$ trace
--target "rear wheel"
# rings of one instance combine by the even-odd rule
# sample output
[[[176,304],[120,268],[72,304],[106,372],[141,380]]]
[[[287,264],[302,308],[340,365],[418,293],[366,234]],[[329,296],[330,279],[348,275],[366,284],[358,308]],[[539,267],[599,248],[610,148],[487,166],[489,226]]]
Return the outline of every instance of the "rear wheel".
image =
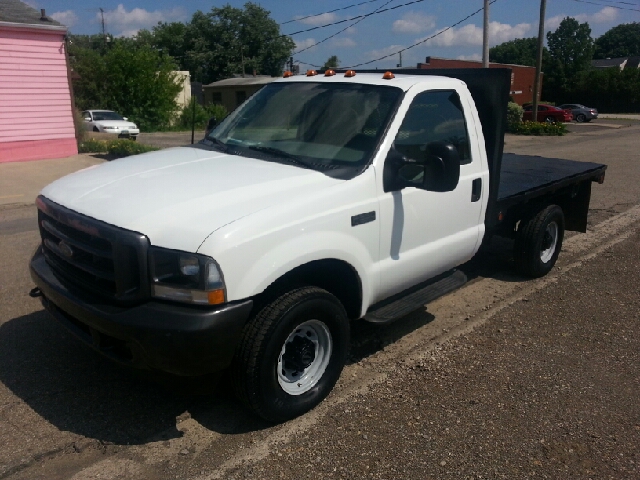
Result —
[[[564,235],[564,216],[561,208],[556,205],[550,205],[527,220],[520,226],[514,247],[514,255],[516,264],[521,273],[536,278],[544,276],[552,269],[556,262],[561,249]]]
[[[234,389],[239,399],[249,408],[268,421],[281,422],[294,418],[312,409],[326,397],[337,382],[347,358],[349,342],[349,323],[343,306],[333,295],[317,287],[303,287],[291,291],[283,295],[264,308],[247,324],[231,370]]]
[[[578,114],[575,119],[578,123],[582,123],[586,121],[586,116],[583,114]]]

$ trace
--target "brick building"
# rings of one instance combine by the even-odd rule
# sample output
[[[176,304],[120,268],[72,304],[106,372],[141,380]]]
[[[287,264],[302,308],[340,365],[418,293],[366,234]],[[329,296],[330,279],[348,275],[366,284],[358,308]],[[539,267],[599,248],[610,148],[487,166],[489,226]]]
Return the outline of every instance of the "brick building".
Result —
[[[535,76],[535,67],[508,64],[490,63],[490,68],[508,68],[512,70],[511,81],[511,89],[510,94],[514,101],[520,105],[532,102],[533,96],[533,87]],[[422,69],[471,68],[482,68],[482,63],[478,61],[466,60],[448,59],[427,56],[424,63],[418,63],[417,68]],[[542,75],[541,73],[540,91],[542,87]]]

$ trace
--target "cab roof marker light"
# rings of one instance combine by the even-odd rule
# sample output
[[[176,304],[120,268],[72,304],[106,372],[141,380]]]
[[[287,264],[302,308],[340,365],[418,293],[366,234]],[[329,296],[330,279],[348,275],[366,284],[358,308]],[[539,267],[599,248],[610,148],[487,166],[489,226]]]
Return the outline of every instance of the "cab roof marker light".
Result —
[[[395,76],[392,72],[388,71],[384,73],[382,78],[386,80],[394,79],[395,77]]]
[[[337,73],[334,70],[330,69],[325,71],[325,76],[330,77],[328,76],[333,76]]]
[[[317,75],[317,71],[315,70],[309,70],[306,72],[306,76],[308,76],[308,77]]]
[[[291,71],[285,71],[283,75],[283,78],[288,78],[294,75],[293,74]]]
[[[347,70],[344,76],[348,78],[353,77],[357,74],[356,73],[355,70]]]

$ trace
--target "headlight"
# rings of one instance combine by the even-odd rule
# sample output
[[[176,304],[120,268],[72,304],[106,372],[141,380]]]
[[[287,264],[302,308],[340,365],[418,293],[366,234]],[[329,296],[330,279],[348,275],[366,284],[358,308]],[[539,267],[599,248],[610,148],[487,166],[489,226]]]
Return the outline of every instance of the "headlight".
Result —
[[[223,304],[226,299],[226,291],[222,274],[216,262],[210,257],[173,250],[151,247],[149,251],[149,258],[150,274],[152,285],[152,297],[188,303],[207,305]]]

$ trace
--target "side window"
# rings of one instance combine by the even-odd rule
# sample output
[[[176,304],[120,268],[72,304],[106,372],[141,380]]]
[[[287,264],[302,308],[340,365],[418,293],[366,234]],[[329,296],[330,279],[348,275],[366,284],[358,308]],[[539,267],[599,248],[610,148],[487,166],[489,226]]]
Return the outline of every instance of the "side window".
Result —
[[[426,153],[426,145],[432,142],[442,142],[454,145],[458,151],[461,165],[472,163],[470,144],[462,106],[458,94],[454,91],[429,91],[417,95],[409,108],[395,140],[395,148],[409,158],[421,159]]]

